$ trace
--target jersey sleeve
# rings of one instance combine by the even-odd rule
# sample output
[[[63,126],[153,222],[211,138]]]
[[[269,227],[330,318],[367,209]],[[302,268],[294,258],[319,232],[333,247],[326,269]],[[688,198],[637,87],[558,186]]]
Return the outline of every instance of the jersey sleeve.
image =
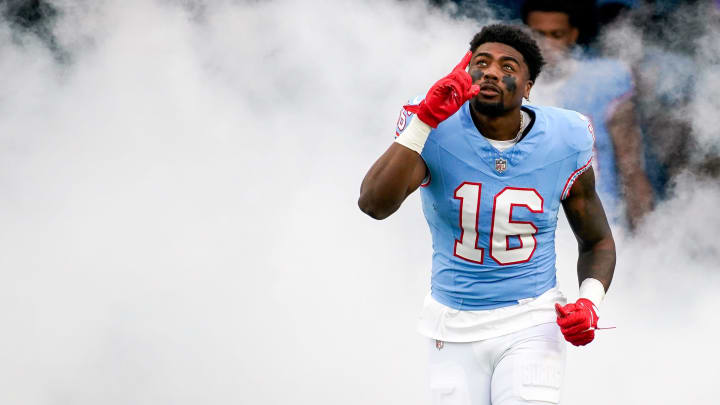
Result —
[[[415,116],[415,114],[407,111],[405,108],[401,107],[399,117],[396,125],[395,136],[396,139],[408,126],[411,121]],[[407,102],[407,105],[417,105],[422,101],[424,97],[420,96],[416,96],[415,98],[411,99]]]
[[[603,86],[605,90],[611,93],[612,99],[606,112],[606,119],[610,117],[620,103],[621,103],[633,96],[635,90],[634,81],[630,69],[624,64],[618,61],[611,61],[613,62],[608,62],[609,66],[606,73],[606,79]]]
[[[408,111],[402,106],[401,108],[395,131],[395,138],[397,138],[408,126],[416,114],[412,113]],[[411,99],[407,102],[407,105],[416,105],[420,103],[424,98],[423,96],[416,96],[415,98]],[[430,183],[430,173],[428,172],[426,176],[423,180],[420,186],[423,187],[427,187]]]
[[[566,181],[561,196],[561,200],[567,198],[574,183],[577,178],[591,167],[594,153],[594,132],[591,121],[584,115],[575,112],[578,118],[571,126],[571,147],[577,151],[573,156],[574,162],[573,171],[569,175]]]

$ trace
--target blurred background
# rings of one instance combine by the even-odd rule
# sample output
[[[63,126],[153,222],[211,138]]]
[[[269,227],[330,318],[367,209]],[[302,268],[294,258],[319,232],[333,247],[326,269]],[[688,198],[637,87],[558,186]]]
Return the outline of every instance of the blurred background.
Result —
[[[538,39],[549,62],[531,92],[531,102],[571,108],[590,116],[595,127],[598,188],[610,215],[618,249],[617,275],[600,311],[600,325],[618,328],[600,332],[590,347],[569,347],[563,404],[712,404],[716,402],[717,314],[720,286],[720,183],[720,3],[716,1],[605,1],[179,0],[5,0],[0,3],[0,363],[0,404],[365,404],[430,403],[425,381],[426,340],[415,331],[416,319],[429,286],[431,245],[417,194],[410,197],[396,214],[380,223],[362,214],[356,206],[360,182],[371,163],[392,143],[397,113],[408,99],[423,93],[461,59],[473,35],[489,22],[524,24]],[[571,300],[577,298],[576,243],[563,217],[556,235],[560,285]]]

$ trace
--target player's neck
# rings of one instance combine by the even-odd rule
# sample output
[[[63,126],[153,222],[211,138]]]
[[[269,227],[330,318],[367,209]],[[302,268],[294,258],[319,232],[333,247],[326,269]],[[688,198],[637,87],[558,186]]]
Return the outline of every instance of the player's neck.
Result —
[[[521,122],[521,113],[519,107],[501,116],[489,116],[477,112],[471,107],[471,116],[476,127],[483,136],[495,140],[503,141],[515,139],[520,128]]]

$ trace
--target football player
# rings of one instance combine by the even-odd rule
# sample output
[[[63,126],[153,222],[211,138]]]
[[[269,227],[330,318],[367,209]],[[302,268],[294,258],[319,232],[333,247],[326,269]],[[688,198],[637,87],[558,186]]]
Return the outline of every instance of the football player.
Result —
[[[582,8],[581,2],[570,0],[527,0],[523,7],[523,20],[534,32],[539,39],[539,45],[548,63],[545,74],[535,88],[535,96],[539,91],[549,93],[555,105],[581,112],[592,121],[594,128],[596,160],[594,166],[597,177],[596,189],[611,220],[616,222],[624,216],[630,228],[636,228],[653,206],[653,190],[643,164],[644,154],[643,135],[637,123],[634,99],[634,87],[631,73],[620,61],[609,58],[591,57],[577,45]]]
[[[592,166],[593,138],[590,120],[575,111],[523,104],[545,62],[536,42],[520,28],[498,24],[484,27],[471,41],[470,49],[457,66],[426,93],[402,109],[395,141],[371,167],[361,184],[360,209],[375,219],[384,219],[397,210],[406,197],[421,186],[422,206],[433,240],[431,291],[425,299],[418,330],[428,338],[430,385],[434,404],[512,404],[559,403],[564,368],[565,340],[575,345],[586,345],[594,339],[598,309],[613,276],[615,261],[615,244],[601,203],[596,193]],[[557,287],[554,240],[558,211],[561,204],[578,242],[577,272],[580,284],[580,298],[569,305]]]

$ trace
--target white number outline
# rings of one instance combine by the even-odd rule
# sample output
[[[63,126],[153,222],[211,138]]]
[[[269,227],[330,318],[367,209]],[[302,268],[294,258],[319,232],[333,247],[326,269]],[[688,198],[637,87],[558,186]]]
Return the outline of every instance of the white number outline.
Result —
[[[478,264],[483,264],[484,260],[484,249],[478,246],[479,238],[479,231],[478,227],[480,207],[482,191],[482,183],[467,182],[463,182],[454,190],[454,198],[460,200],[459,215],[459,226],[461,230],[461,235],[459,240],[455,238],[453,255],[467,261]],[[475,237],[472,246],[463,243],[465,236],[465,229],[463,226],[463,209],[465,197],[458,196],[458,191],[466,185],[470,185],[477,186],[477,203],[475,209],[474,232]],[[465,257],[458,253],[458,245],[464,246],[470,249],[479,251],[480,260],[476,261],[471,258]]]
[[[509,265],[523,263],[527,262],[531,260],[537,247],[537,240],[534,235],[539,231],[532,221],[517,221],[512,219],[513,209],[516,207],[524,207],[533,213],[544,213],[544,200],[537,190],[532,188],[506,187],[495,195],[493,202],[492,219],[491,224],[490,241],[489,245],[491,258],[497,263],[501,265]],[[503,262],[493,254],[493,244],[496,220],[497,199],[508,190],[514,190],[531,191],[540,199],[540,207],[537,211],[525,203],[510,203],[508,215],[508,224],[526,224],[531,226],[535,230],[530,235],[533,241],[533,249],[525,260],[512,261],[508,262]],[[523,239],[523,235],[519,234],[506,234],[504,239],[505,243],[504,251],[510,251],[524,248]],[[509,240],[510,236],[519,238],[520,246],[510,248]]]
[[[514,207],[526,207],[530,212],[538,214],[544,212],[544,200],[538,191],[532,188],[506,187],[494,196],[490,231],[488,244],[490,251],[490,257],[498,264],[502,266],[529,262],[537,249],[537,240],[535,235],[538,231],[537,226],[531,221],[518,221],[512,219]],[[535,230],[528,235],[532,238],[533,249],[526,259],[506,262],[496,257],[497,253],[493,254],[493,241],[495,234],[496,213],[498,196],[499,197],[508,190],[532,191],[539,200],[540,209],[533,209],[528,203],[522,202],[515,203],[510,202],[508,209],[508,224],[524,224],[529,225]],[[465,261],[480,264],[484,264],[484,248],[478,247],[479,237],[479,218],[482,193],[482,183],[472,182],[462,182],[454,191],[453,198],[460,200],[458,225],[461,231],[460,238],[454,240],[453,255]],[[468,184],[477,189],[477,203],[474,208],[474,226],[463,226],[463,211],[465,200],[468,196],[463,197],[457,193]],[[523,238],[526,234],[506,234],[504,251],[510,251],[524,248]],[[462,255],[462,248],[472,250],[475,257],[479,255],[480,261]],[[474,231],[474,239],[472,244],[467,243],[465,229]],[[518,237],[521,246],[510,248],[509,237]],[[462,245],[461,252],[458,252],[458,245]]]

